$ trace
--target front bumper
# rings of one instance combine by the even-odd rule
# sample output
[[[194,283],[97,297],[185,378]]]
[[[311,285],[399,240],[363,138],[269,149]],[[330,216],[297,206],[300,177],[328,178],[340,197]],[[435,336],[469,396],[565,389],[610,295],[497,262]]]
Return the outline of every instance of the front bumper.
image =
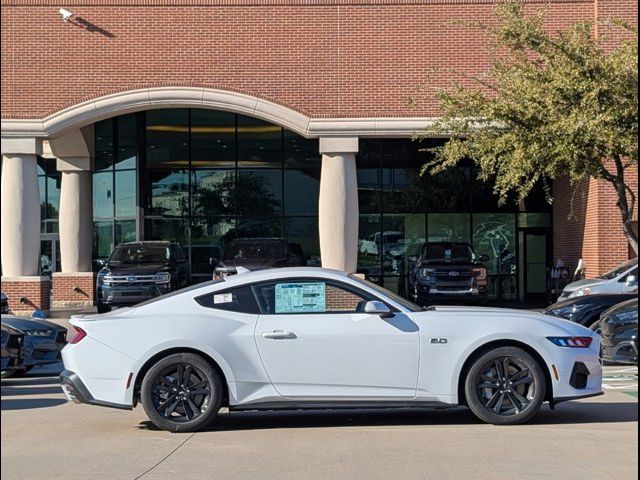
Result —
[[[55,338],[41,338],[29,336],[25,336],[24,355],[24,362],[27,367],[50,364],[61,361],[61,351],[67,342],[58,341],[58,336]]]
[[[63,370],[60,375],[60,384],[68,400],[73,402],[119,409],[131,410],[133,406],[107,402],[94,399],[94,398],[76,373],[68,370]]]
[[[118,306],[129,306],[155,298],[171,291],[170,284],[142,284],[138,285],[118,286],[109,286],[103,285],[98,287],[97,292],[97,301],[105,305]]]

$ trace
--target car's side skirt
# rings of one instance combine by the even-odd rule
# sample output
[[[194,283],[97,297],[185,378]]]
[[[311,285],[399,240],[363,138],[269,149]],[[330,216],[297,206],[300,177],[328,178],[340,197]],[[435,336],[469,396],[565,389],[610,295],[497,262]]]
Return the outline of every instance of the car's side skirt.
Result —
[[[388,408],[454,408],[459,407],[459,405],[430,401],[338,401],[300,401],[279,401],[261,402],[230,406],[228,410],[233,411],[262,410],[294,410],[304,409],[308,410],[337,409],[365,409]]]

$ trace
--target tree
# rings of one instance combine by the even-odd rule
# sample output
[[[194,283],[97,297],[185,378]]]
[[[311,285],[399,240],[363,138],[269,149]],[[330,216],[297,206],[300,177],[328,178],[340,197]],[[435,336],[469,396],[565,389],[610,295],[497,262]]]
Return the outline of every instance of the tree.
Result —
[[[573,183],[591,178],[606,180],[615,190],[625,235],[633,249],[638,253],[638,239],[631,226],[637,197],[628,183],[638,159],[638,29],[621,23],[611,24],[622,33],[616,46],[606,46],[603,37],[594,35],[592,23],[575,24],[564,30],[551,33],[544,28],[544,11],[526,17],[520,3],[509,3],[496,7],[497,25],[475,25],[496,40],[496,53],[487,77],[469,77],[470,84],[457,83],[449,90],[437,92],[443,116],[434,126],[421,133],[419,137],[448,135],[451,139],[445,145],[431,149],[436,155],[424,165],[422,172],[437,173],[469,157],[477,163],[480,180],[494,181],[494,190],[502,203],[512,194],[523,200],[537,183],[542,182],[551,203],[550,181],[567,174]]]

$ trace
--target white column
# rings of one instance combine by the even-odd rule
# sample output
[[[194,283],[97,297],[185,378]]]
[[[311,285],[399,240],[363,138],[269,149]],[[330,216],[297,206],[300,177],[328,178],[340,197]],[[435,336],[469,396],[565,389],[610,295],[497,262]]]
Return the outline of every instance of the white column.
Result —
[[[2,138],[2,152],[3,158],[0,201],[2,273],[3,277],[38,276],[40,241],[40,199],[37,172],[37,155],[41,154],[41,140],[34,138],[12,139]]]
[[[359,212],[355,156],[358,150],[358,137],[320,137],[320,152],[322,156],[322,165],[319,200],[319,232],[322,267],[345,271],[351,273],[356,271],[357,261]]]
[[[91,272],[92,246],[92,209],[91,178],[90,174],[91,164],[89,149],[82,133],[79,129],[74,129],[67,132],[62,136],[48,140],[53,154],[57,159],[57,168],[61,173],[61,186],[59,216],[59,228],[61,263],[61,274]]]
[[[89,171],[62,171],[60,200],[59,221],[61,264],[61,273],[91,272],[92,246],[92,212],[91,179]]]

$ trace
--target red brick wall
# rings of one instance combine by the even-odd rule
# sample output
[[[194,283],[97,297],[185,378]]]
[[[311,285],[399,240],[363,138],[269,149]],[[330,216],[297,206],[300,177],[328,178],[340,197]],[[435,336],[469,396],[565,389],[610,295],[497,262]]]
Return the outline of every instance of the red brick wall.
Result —
[[[554,182],[554,196],[553,211],[554,261],[560,257],[573,272],[580,258],[584,258],[587,277],[595,277],[629,258],[629,246],[623,231],[620,211],[616,205],[617,195],[609,182],[592,180],[572,187],[566,178]],[[627,175],[627,181],[637,196],[638,190],[638,170],[635,166]],[[636,222],[638,207],[636,204]]]
[[[40,309],[45,315],[49,315],[50,305],[50,297],[51,283],[48,278],[40,277],[30,277],[26,280],[19,278],[11,278],[3,277],[1,284],[2,292],[8,297],[9,309],[10,313],[18,315],[31,315],[35,309]],[[19,301],[24,298],[23,302]]]
[[[55,308],[85,306],[93,306],[95,298],[95,278],[93,273],[72,274],[58,273],[54,273],[53,278],[53,285],[52,306]]]
[[[491,22],[496,1],[482,0],[140,0],[130,3],[122,0],[67,0],[63,3],[46,0],[2,0],[2,118],[39,118],[82,100],[136,88],[166,85],[204,86],[247,93],[279,103],[314,117],[437,116],[434,88],[451,86],[461,73],[476,74],[486,71],[490,63],[491,49],[482,33],[459,22]],[[593,0],[528,0],[531,10],[549,4],[547,16],[549,29],[560,28],[576,21],[593,20],[596,9]],[[408,108],[407,101],[417,85],[425,83],[429,87],[425,101],[416,108]],[[602,12],[619,12],[630,18],[633,2],[615,0],[615,8],[602,7]],[[57,11],[62,5],[76,14],[72,22],[64,23]]]

